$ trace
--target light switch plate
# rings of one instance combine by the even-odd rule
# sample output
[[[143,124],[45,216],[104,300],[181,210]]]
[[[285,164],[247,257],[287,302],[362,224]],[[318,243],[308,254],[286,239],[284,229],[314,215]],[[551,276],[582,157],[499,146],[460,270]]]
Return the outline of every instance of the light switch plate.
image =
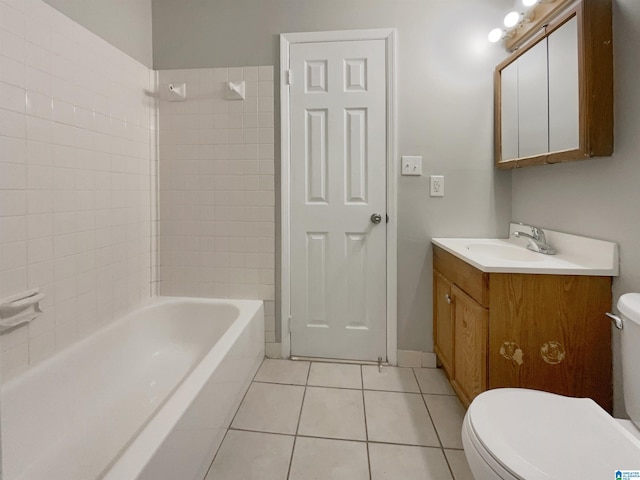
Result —
[[[422,156],[402,156],[401,160],[402,170],[402,175],[409,175],[418,176],[422,175]]]
[[[444,175],[430,175],[430,197],[444,197]]]

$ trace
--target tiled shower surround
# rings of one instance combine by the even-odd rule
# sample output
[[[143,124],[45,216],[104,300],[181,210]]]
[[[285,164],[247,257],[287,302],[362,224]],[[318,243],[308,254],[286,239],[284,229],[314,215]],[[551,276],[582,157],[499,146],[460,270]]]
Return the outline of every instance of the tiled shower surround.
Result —
[[[275,343],[274,291],[275,266],[274,177],[274,99],[273,69],[270,65],[239,68],[168,70],[159,72],[160,105],[159,110],[160,167],[159,174],[160,196],[160,295],[167,295],[246,299],[261,299],[265,301],[266,343]],[[225,92],[229,81],[237,82],[244,81],[246,86],[246,100],[227,100]],[[177,85],[186,83],[186,102],[169,102],[169,84]]]
[[[265,300],[266,342],[275,348],[274,287],[275,265],[274,226],[274,140],[273,67],[255,67],[178,70],[154,72],[39,0],[0,0],[0,299],[38,286],[47,297],[41,304],[45,313],[33,322],[0,335],[1,375],[5,380],[56,353],[143,304],[154,294]],[[225,100],[226,81],[246,81],[246,100]],[[169,82],[187,84],[187,102],[166,102]]]
[[[42,304],[44,314],[31,323],[0,335],[3,380],[50,356],[138,306],[152,294],[152,230],[155,139],[155,73],[39,0],[0,0],[0,298],[38,286],[46,296]]]

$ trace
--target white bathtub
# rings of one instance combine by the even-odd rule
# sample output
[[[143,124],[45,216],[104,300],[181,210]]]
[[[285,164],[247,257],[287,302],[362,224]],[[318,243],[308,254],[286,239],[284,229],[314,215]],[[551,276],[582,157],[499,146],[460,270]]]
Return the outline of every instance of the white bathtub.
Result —
[[[264,355],[264,313],[261,301],[237,301],[160,297],[150,305],[131,314],[3,385],[1,405],[3,476],[4,480],[89,480],[99,478],[111,480],[187,480],[203,478],[237,407]]]

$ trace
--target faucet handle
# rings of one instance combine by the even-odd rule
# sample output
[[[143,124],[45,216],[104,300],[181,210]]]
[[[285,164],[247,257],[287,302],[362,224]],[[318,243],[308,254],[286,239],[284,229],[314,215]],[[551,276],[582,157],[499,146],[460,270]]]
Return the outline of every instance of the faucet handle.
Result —
[[[545,231],[540,228],[535,226],[531,226],[532,232],[534,238],[542,243],[546,243],[546,237],[544,232]]]
[[[538,227],[534,226],[535,225],[526,224],[522,222],[518,222],[518,226],[519,225],[526,228],[531,230],[534,237],[537,235]],[[529,231],[525,230],[526,233],[529,233],[527,232]]]

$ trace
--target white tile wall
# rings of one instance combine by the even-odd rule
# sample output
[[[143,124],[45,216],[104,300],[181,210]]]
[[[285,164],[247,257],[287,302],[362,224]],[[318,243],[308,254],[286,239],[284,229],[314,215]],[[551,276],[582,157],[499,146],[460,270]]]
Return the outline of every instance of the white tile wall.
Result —
[[[47,295],[42,304],[45,314],[30,324],[0,335],[2,374],[5,379],[73,343],[140,304],[152,294],[152,257],[155,241],[151,233],[155,219],[152,208],[155,165],[155,73],[39,0],[0,0],[0,298],[37,286]]]
[[[274,112],[273,66],[251,67],[159,71],[160,100],[159,114],[160,146],[160,294],[177,295],[223,298],[265,299],[266,343],[275,343],[274,279],[275,275]],[[226,81],[246,81],[246,100],[225,100]],[[167,102],[168,83],[187,83],[187,102]]]

